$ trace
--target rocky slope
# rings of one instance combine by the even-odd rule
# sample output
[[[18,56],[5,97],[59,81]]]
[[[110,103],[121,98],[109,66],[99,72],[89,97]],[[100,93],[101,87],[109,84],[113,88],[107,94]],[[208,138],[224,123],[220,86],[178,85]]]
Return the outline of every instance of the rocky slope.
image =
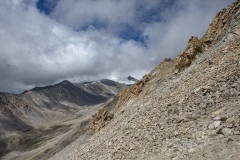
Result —
[[[87,112],[93,106],[105,102],[123,89],[128,87],[128,85],[120,83],[105,79],[100,81],[82,83],[74,84],[66,80],[60,83],[51,86],[41,87],[36,87],[19,95],[10,94],[6,93],[0,93],[0,127],[0,155],[17,148],[19,145],[24,144],[27,140],[32,138],[36,133],[32,130],[38,130],[39,132],[50,126],[69,118],[76,116],[80,116]],[[33,132],[33,134],[29,134],[27,133]]]
[[[121,92],[119,100],[114,112],[114,117],[99,131],[89,138],[81,141],[73,146],[66,152],[55,155],[52,159],[145,159],[235,159],[240,159],[240,49],[240,1],[238,0],[217,14],[210,25],[205,35],[201,38],[191,37],[188,45],[184,51],[174,60],[166,59],[152,71],[128,89]],[[103,119],[105,114],[108,119],[109,115],[102,110],[95,117],[99,117]]]

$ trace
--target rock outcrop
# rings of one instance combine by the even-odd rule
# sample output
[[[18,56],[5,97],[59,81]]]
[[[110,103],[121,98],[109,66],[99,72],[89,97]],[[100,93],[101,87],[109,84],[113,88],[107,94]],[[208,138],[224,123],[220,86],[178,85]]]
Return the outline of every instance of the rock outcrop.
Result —
[[[201,39],[201,41],[209,47],[210,47],[220,41],[221,41],[224,36],[231,30],[232,24],[231,24],[234,17],[233,16],[235,13],[239,11],[239,6],[238,2],[236,2],[231,5],[225,8],[216,15],[209,26],[209,27],[205,34]]]
[[[108,112],[108,111],[103,108],[101,109],[99,109],[97,113],[93,116],[91,118],[91,123],[90,134],[93,134],[98,131],[102,128],[105,127],[114,116],[115,115]]]
[[[239,0],[231,5],[225,8],[216,15],[212,21],[203,37],[199,39],[198,38],[194,36],[190,37],[189,42],[188,40],[188,45],[184,51],[180,53],[180,55],[176,58],[175,67],[177,73],[178,73],[190,65],[195,58],[197,56],[201,53],[220,41],[223,41],[227,34],[232,34],[239,35],[239,28],[238,24],[239,20],[238,13],[240,8],[239,4]]]
[[[188,40],[188,44],[185,50],[186,51],[184,51],[176,58],[175,67],[177,70],[177,72],[179,72],[186,67],[190,66],[191,63],[196,56],[204,51],[205,47],[204,49],[204,45],[198,38],[198,37],[193,36]]]

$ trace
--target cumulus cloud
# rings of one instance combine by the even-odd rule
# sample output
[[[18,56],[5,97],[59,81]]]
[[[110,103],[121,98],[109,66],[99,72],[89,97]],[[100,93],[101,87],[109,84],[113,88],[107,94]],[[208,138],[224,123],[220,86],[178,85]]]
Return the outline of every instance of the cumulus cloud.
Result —
[[[49,15],[46,15],[37,9],[38,0],[9,0],[0,2],[0,71],[0,91],[15,92],[20,92],[35,86],[52,84],[67,79],[75,82],[95,80],[115,76],[126,76],[130,74],[139,78],[159,64],[162,59],[168,57],[175,58],[186,45],[188,38],[192,35],[202,36],[214,15],[234,0],[205,0],[201,1],[193,0],[174,1],[160,0],[124,0],[120,1],[112,0],[91,0],[87,1],[83,0],[46,0],[44,5],[49,4]]]

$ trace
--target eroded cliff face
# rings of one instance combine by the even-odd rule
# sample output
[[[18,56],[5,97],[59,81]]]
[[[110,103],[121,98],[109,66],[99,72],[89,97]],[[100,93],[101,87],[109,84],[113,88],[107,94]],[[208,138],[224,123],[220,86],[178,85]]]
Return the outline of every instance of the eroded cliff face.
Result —
[[[175,67],[177,71],[178,72],[179,72],[186,67],[190,66],[194,58],[205,50],[205,47],[201,40],[197,39],[199,38],[195,36],[193,36],[188,40],[188,44],[185,50],[186,51],[181,52],[179,56],[176,59],[175,63]]]
[[[231,5],[225,8],[216,15],[212,21],[203,37],[199,39],[198,38],[193,36],[189,38],[188,45],[184,51],[180,53],[180,54],[176,59],[175,65],[176,73],[180,72],[185,68],[191,65],[192,61],[200,54],[204,51],[208,50],[208,48],[221,41],[225,41],[224,40],[228,34],[234,34],[238,35],[239,33],[239,19],[238,14],[240,7],[239,0]]]
[[[97,113],[93,116],[91,118],[91,125],[92,123],[90,130],[90,134],[93,134],[98,131],[102,128],[105,127],[114,116],[115,115],[111,113],[104,108],[100,109],[99,109]]]
[[[239,9],[239,1],[225,8],[216,15],[209,26],[205,34],[201,39],[201,41],[209,47],[210,47],[215,44],[219,41],[221,41],[224,36],[229,32],[231,32],[231,28],[234,26],[231,24],[234,17],[234,16]]]

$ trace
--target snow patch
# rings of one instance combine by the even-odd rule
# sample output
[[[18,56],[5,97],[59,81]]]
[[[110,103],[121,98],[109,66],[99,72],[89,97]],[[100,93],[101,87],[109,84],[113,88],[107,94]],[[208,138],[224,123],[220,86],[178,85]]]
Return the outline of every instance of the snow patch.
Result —
[[[128,77],[110,77],[109,79],[119,83],[129,84],[133,84],[136,82],[134,81],[128,80]]]

